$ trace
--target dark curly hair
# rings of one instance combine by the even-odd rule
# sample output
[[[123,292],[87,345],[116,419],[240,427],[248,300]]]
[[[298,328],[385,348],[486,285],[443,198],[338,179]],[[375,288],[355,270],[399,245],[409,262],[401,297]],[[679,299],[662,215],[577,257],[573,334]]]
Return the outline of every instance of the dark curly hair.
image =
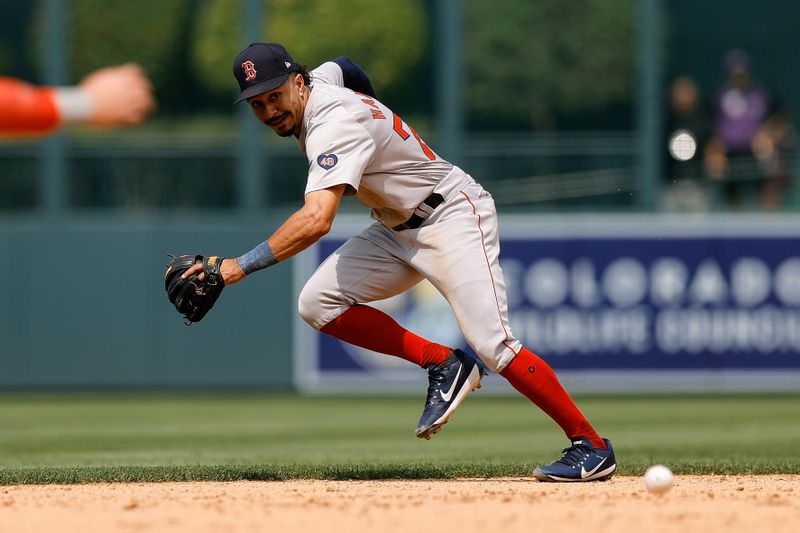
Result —
[[[310,75],[307,66],[303,64],[296,65],[295,72],[302,75],[305,85],[308,86],[310,85],[311,81]]]

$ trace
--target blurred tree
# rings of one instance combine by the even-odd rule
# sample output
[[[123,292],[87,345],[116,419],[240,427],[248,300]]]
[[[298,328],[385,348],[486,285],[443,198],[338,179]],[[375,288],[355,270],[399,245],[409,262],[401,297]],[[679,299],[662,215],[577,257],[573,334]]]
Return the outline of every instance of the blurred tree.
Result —
[[[134,2],[110,2],[106,0],[71,0],[69,11],[69,74],[72,82],[76,82],[83,76],[100,67],[129,62],[138,63],[145,69],[152,80],[158,92],[170,87],[190,70],[185,57],[185,43],[192,21],[192,0],[138,0]],[[40,51],[44,45],[44,13],[39,2],[39,8],[35,13],[31,35],[36,49]]]
[[[265,0],[266,19],[263,34],[267,41],[283,43],[295,60],[312,68],[339,55],[348,55],[368,72],[378,93],[401,80],[406,73],[419,62],[426,48],[427,26],[426,12],[420,0],[395,0],[391,2],[375,2],[371,0]],[[249,43],[243,39],[242,0],[211,0],[200,9],[191,55],[200,79],[211,89],[221,94],[232,95],[236,85],[231,72],[232,59]]]
[[[635,22],[634,2],[627,0],[539,0],[535,2],[514,0],[471,0],[467,3],[466,24],[467,98],[473,124],[489,124],[493,127],[531,127],[545,129],[554,127],[560,117],[585,112],[596,113],[604,108],[630,102],[634,78]]]
[[[599,118],[623,116],[630,107],[634,72],[636,2],[625,0],[575,0],[567,4],[559,0],[495,0],[491,2],[465,0],[464,46],[468,123],[472,128],[487,129],[574,127],[587,128]],[[161,115],[223,113],[236,85],[231,74],[231,59],[249,43],[243,38],[242,0],[139,0],[135,2],[109,2],[105,0],[70,0],[70,81],[75,81],[97,67],[128,61],[140,62],[154,81]],[[264,0],[263,38],[284,43],[295,58],[311,67],[342,53],[348,55],[368,71],[381,98],[416,123],[417,130],[425,130],[422,114],[431,113],[431,78],[436,68],[432,60],[429,15],[436,12],[436,0],[396,0],[388,3],[371,0]],[[38,52],[28,55],[38,61],[44,39],[42,9],[36,8],[29,38],[35,39]],[[12,5],[40,6],[42,2],[17,4],[11,0]]]

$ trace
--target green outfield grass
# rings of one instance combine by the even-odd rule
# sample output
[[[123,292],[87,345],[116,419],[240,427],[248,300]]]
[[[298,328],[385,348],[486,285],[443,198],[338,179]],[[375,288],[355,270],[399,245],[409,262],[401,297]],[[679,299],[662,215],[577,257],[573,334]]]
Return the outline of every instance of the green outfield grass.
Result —
[[[460,409],[454,420],[429,442],[415,438],[413,431],[422,406],[422,398],[396,397],[312,397],[257,395],[142,394],[0,395],[0,484],[108,481],[139,481],[321,478],[330,479],[429,478],[527,476],[535,466],[556,459],[567,441],[553,422],[521,397],[503,397],[475,394]],[[677,473],[800,473],[800,397],[796,396],[578,397],[578,404],[600,430],[614,442],[621,475],[637,475],[652,463],[666,463]]]

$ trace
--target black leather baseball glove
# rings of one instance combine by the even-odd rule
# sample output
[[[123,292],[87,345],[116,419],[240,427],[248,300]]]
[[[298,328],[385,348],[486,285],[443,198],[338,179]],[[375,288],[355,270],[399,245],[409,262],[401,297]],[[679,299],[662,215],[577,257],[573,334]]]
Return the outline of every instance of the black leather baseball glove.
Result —
[[[219,297],[224,287],[224,281],[219,269],[224,258],[215,256],[207,257],[200,255],[184,255],[173,258],[167,266],[164,281],[169,300],[186,320],[187,324],[200,321],[213,306]],[[193,274],[185,279],[180,278],[183,273],[199,261],[203,264],[204,280],[199,280],[199,274]]]

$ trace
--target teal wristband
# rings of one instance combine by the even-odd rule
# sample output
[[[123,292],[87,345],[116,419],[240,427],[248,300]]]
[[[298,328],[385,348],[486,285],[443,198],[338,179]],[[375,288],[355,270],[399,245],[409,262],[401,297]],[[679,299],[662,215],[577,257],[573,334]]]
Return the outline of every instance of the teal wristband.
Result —
[[[246,276],[253,272],[264,269],[277,263],[278,262],[268,242],[264,241],[245,254],[236,259],[239,266]]]

